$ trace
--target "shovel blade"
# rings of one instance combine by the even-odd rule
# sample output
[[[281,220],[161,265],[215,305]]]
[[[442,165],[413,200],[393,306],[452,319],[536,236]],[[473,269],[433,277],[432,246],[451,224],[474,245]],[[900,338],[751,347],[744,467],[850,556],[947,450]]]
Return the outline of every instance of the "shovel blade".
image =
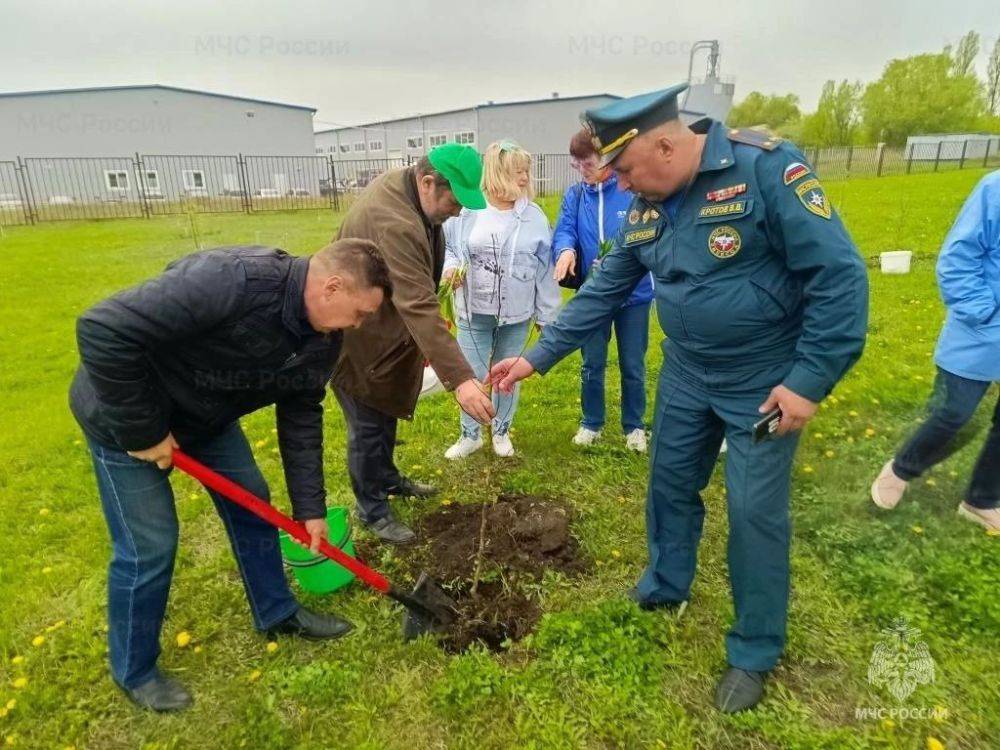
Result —
[[[408,596],[403,621],[403,634],[406,641],[412,640],[426,633],[443,633],[449,630],[457,618],[457,604],[443,589],[440,585],[425,573],[421,573],[413,590]]]

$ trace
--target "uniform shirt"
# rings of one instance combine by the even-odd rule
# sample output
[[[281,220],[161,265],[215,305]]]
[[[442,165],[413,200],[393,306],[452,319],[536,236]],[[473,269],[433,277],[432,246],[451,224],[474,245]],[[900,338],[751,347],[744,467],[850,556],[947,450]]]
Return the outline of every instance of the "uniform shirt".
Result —
[[[659,323],[667,337],[663,354],[697,366],[730,369],[764,369],[787,361],[790,366],[783,385],[814,402],[823,399],[862,353],[867,325],[868,289],[865,265],[810,167],[796,147],[749,131],[728,131],[721,123],[704,119],[691,128],[706,135],[699,171],[689,189],[678,200],[676,220],[669,219],[662,205],[635,199],[612,250],[602,263],[602,270],[566,306],[554,325],[547,327],[539,343],[524,356],[542,374],[593,334],[625,299],[637,279],[652,270]]]
[[[947,317],[938,342],[934,362],[947,371],[969,379],[984,381],[1000,380],[1000,257],[1000,170],[983,178],[966,201],[944,242],[937,264],[937,276],[942,297],[948,309]]]

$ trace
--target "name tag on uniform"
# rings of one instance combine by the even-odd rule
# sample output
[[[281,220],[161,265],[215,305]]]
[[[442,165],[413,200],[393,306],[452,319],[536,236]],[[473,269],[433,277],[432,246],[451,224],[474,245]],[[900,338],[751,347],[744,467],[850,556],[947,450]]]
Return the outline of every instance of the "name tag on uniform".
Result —
[[[622,245],[626,247],[644,243],[656,238],[660,230],[660,226],[634,230],[625,232]]]
[[[696,223],[705,223],[727,219],[738,218],[747,214],[752,210],[753,204],[753,199],[743,199],[721,204],[716,204],[706,205],[699,209]]]

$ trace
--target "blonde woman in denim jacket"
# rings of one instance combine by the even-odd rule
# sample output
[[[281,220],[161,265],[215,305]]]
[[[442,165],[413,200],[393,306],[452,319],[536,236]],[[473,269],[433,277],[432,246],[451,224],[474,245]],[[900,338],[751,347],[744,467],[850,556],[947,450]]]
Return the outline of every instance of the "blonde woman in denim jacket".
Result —
[[[446,250],[443,278],[450,280],[458,268],[467,269],[455,293],[459,345],[478,378],[486,377],[490,363],[519,354],[525,346],[533,318],[539,328],[553,321],[561,304],[561,293],[552,276],[551,231],[543,211],[532,201],[531,154],[508,141],[490,144],[484,156],[482,188],[489,205],[483,210],[463,210],[459,216],[448,220],[444,226]],[[517,390],[509,395],[493,392],[496,415],[492,424],[493,449],[498,456],[510,457],[515,453],[509,432],[519,397]],[[463,413],[460,418],[461,433],[457,442],[445,452],[446,459],[462,459],[483,447],[480,425]]]

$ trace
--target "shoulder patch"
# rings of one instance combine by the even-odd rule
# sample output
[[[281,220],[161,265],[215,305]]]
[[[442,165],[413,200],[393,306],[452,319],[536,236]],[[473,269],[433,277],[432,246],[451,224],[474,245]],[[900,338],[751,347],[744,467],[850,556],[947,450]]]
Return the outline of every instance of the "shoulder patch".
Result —
[[[801,162],[793,162],[786,167],[783,173],[783,181],[786,186],[811,172],[808,166],[807,166]]]
[[[781,137],[764,132],[747,128],[732,128],[727,131],[727,136],[730,140],[735,142],[753,146],[769,151],[774,150],[783,139]]]

